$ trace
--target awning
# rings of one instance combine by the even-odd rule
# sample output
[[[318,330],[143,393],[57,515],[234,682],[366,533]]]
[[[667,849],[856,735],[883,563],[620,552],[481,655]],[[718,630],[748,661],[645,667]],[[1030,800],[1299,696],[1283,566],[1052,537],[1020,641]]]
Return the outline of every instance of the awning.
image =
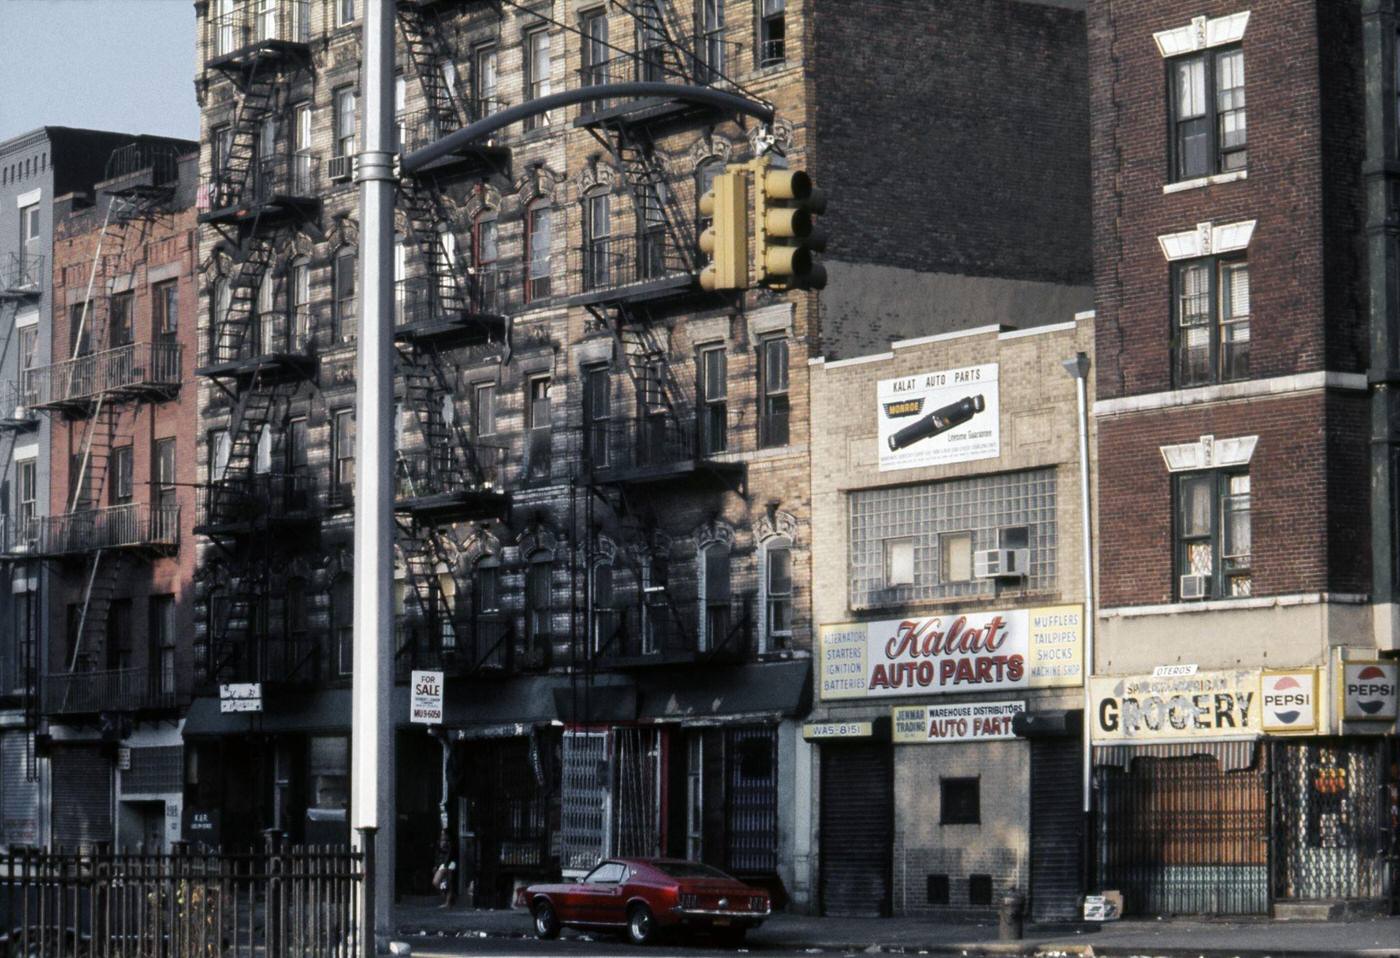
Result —
[[[1095,766],[1115,766],[1127,771],[1133,759],[1144,757],[1171,758],[1202,756],[1216,757],[1223,771],[1238,771],[1248,769],[1254,764],[1257,739],[1173,743],[1100,745],[1093,748],[1093,761]]]
[[[810,659],[750,664],[728,669],[693,669],[653,676],[644,676],[639,681],[641,700],[639,717],[646,720],[689,720],[758,717],[777,718],[803,716],[809,711],[811,702]]]
[[[268,690],[264,695],[262,712],[223,713],[217,696],[194,698],[187,714],[183,731],[184,737],[236,735],[287,732],[348,732],[351,724],[351,689],[294,690]],[[407,715],[407,688],[396,688],[394,703],[395,714]]]

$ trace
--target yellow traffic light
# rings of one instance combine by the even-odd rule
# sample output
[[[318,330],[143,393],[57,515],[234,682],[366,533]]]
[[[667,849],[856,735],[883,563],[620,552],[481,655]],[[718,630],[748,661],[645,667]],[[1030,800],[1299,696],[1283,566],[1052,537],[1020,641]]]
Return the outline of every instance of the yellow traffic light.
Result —
[[[701,197],[699,205],[701,214],[712,218],[712,225],[701,234],[699,241],[701,251],[711,257],[711,263],[703,268],[700,278],[701,287],[708,291],[747,288],[749,284],[749,263],[747,209],[747,177],[745,171],[739,170],[716,175],[710,190]]]
[[[755,191],[755,271],[758,282],[781,288],[825,288],[826,270],[812,257],[825,249],[826,239],[814,222],[814,217],[826,211],[825,195],[815,188],[811,178],[805,171],[773,168],[769,157],[754,161]]]

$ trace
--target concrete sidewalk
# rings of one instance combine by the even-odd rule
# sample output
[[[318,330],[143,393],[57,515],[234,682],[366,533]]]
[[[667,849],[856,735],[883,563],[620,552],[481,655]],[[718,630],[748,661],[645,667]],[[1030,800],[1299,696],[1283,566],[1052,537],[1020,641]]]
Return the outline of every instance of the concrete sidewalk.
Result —
[[[995,923],[956,924],[909,918],[858,919],[776,914],[749,935],[750,950],[795,949],[853,950],[870,952],[1016,956],[1027,955],[1137,956],[1247,958],[1331,958],[1335,956],[1400,957],[1400,917],[1341,922],[1226,921],[1191,919],[1119,921],[1094,930],[1028,928],[1023,942],[999,943]],[[396,910],[397,935],[409,939],[425,936],[449,940],[455,937],[531,937],[530,917],[523,911],[490,911],[459,908],[441,909],[425,901],[401,904]]]

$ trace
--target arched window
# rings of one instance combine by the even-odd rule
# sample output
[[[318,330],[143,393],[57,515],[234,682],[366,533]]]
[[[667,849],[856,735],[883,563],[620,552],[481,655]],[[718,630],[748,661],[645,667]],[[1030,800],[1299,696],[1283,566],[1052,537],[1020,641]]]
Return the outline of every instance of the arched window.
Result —
[[[488,312],[499,312],[501,308],[498,262],[499,256],[497,211],[491,209],[483,209],[472,223],[471,245],[478,292],[482,302],[482,308]]]
[[[437,637],[440,649],[446,651],[455,651],[457,647],[457,630],[456,626],[457,606],[457,585],[456,580],[448,564],[444,562],[438,562],[435,567],[433,585],[436,597]]]
[[[720,647],[729,637],[732,625],[731,550],[727,543],[721,541],[709,544],[701,552],[701,607],[699,644],[701,651],[709,651]]]
[[[591,599],[592,613],[592,645],[595,655],[607,651],[620,654],[618,633],[621,617],[615,603],[613,572],[612,562],[604,560],[592,565]]]
[[[292,335],[291,352],[302,353],[311,345],[310,289],[310,265],[305,257],[292,261],[289,279],[289,295],[290,323]]]
[[[671,649],[674,630],[673,620],[666,593],[669,581],[669,564],[666,556],[657,554],[649,557],[642,569],[641,594],[641,618],[642,654],[659,654]]]
[[[507,623],[501,609],[500,565],[494,556],[488,554],[477,562],[473,578],[472,601],[473,628],[475,645],[473,661],[479,664],[507,665],[509,649],[505,647],[505,639],[508,632]]]
[[[696,211],[696,233],[697,239],[702,231],[712,224],[712,217],[703,216],[699,209],[699,199],[713,187],[715,177],[724,171],[724,163],[717,157],[709,157],[697,166],[695,176],[696,180],[695,193],[697,206]]]
[[[641,279],[652,279],[666,274],[677,262],[669,247],[667,231],[666,209],[670,202],[670,190],[665,181],[642,185],[637,191],[637,211],[638,249],[637,266]]]
[[[597,188],[582,199],[585,250],[583,282],[586,290],[605,288],[610,285],[613,254],[612,248],[611,197],[606,188]]]
[[[552,587],[553,557],[548,551],[540,550],[533,554],[528,561],[525,579],[525,613],[526,647],[529,654],[542,662],[546,661],[552,642]]]
[[[774,536],[762,545],[760,555],[760,585],[763,616],[760,632],[760,652],[789,648],[792,640],[793,595],[792,543],[784,536]]]
[[[338,342],[348,342],[355,338],[357,329],[356,278],[356,250],[351,247],[344,247],[336,254],[332,265],[334,325],[335,337]]]

